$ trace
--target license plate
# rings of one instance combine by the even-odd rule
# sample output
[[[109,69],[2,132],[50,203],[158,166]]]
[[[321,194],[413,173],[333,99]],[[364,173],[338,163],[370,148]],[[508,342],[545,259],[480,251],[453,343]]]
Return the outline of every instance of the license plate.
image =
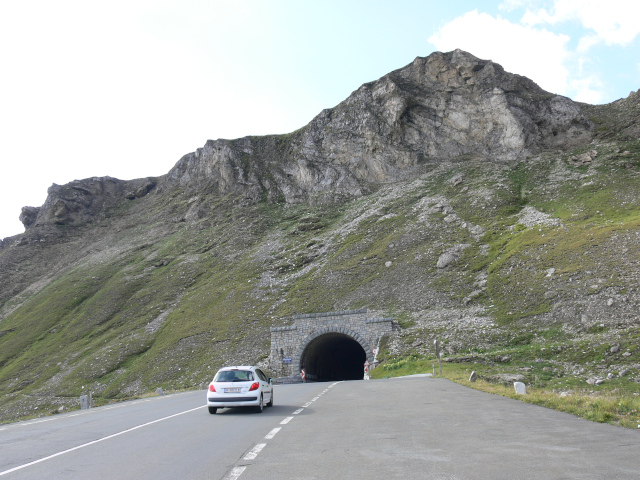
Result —
[[[225,388],[224,391],[226,393],[237,393],[241,392],[241,388]]]

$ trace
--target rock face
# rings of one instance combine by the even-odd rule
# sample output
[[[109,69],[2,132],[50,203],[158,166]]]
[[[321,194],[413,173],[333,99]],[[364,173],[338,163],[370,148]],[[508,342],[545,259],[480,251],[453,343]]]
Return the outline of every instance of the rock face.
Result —
[[[578,105],[567,98],[544,91],[528,78],[505,72],[500,65],[487,60],[481,60],[466,52],[457,50],[449,53],[435,53],[425,58],[419,57],[407,66],[361,87],[335,108],[324,110],[305,127],[288,135],[209,141],[201,148],[183,157],[167,175],[158,180],[158,193],[178,186],[191,195],[203,192],[240,195],[245,202],[254,203],[259,201],[319,204],[362,196],[380,184],[406,179],[422,166],[456,158],[483,158],[490,161],[511,162],[546,149],[570,148],[591,140],[593,127]],[[156,179],[142,179],[128,182],[106,177],[76,181],[64,186],[52,185],[45,203],[38,213],[30,207],[20,216],[26,228],[39,224],[78,225],[99,214],[124,196],[129,199],[141,198],[156,187]]]
[[[483,157],[491,161],[510,162],[547,149],[571,148],[591,140],[593,127],[578,105],[567,98],[546,92],[529,79],[508,73],[499,65],[458,50],[448,53],[435,53],[425,58],[419,57],[409,65],[361,87],[337,107],[324,110],[306,127],[289,135],[266,137],[248,137],[233,141],[224,140],[208,141],[204,147],[183,157],[164,180],[164,188],[178,184],[194,192],[204,188],[212,188],[220,194],[242,193],[251,201],[264,197],[272,201],[295,203],[303,201],[328,201],[336,198],[360,196],[373,185],[403,179],[422,164],[462,157]]]

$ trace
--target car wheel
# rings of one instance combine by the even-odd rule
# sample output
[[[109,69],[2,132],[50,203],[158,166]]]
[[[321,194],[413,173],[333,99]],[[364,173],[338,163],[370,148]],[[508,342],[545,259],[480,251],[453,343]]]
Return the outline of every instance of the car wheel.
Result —
[[[271,396],[270,401],[265,405],[268,407],[272,407],[273,405],[273,389],[271,392]]]
[[[212,414],[216,414],[217,410],[217,407],[208,407],[209,413]]]
[[[263,398],[261,394],[258,406],[255,407],[256,411],[256,413],[262,413],[264,406],[263,402]]]

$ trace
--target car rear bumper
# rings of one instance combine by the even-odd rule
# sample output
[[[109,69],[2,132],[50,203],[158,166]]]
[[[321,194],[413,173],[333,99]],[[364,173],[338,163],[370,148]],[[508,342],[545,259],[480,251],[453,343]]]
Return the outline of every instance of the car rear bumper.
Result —
[[[255,406],[259,404],[259,396],[231,396],[225,397],[222,396],[218,397],[207,397],[207,406],[223,408],[227,407]]]

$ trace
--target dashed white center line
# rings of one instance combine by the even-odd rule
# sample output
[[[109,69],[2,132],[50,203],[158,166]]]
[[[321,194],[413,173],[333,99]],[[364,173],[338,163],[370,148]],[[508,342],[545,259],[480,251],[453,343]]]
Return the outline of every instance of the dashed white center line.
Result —
[[[330,388],[341,382],[336,382],[330,386],[317,396],[293,412],[292,415],[298,415],[306,408],[319,399],[323,395],[328,392]],[[233,468],[229,474],[223,480],[237,480],[245,470],[247,466],[239,466]],[[266,445],[266,443],[259,443],[251,451],[244,456],[244,460],[254,460]],[[273,429],[264,437],[266,440],[270,440],[274,438],[276,434],[280,431],[282,427],[278,427]],[[290,416],[283,419],[280,423],[282,426],[288,423],[295,417]]]
[[[264,438],[267,439],[273,439],[277,433],[281,430],[281,427],[279,427],[271,430]]]
[[[246,456],[245,454],[244,460],[254,460],[260,452],[266,445],[266,443],[260,443],[255,446]]]
[[[239,467],[234,467],[227,477],[225,477],[225,480],[236,480],[239,478],[246,468],[246,466],[241,466]]]

